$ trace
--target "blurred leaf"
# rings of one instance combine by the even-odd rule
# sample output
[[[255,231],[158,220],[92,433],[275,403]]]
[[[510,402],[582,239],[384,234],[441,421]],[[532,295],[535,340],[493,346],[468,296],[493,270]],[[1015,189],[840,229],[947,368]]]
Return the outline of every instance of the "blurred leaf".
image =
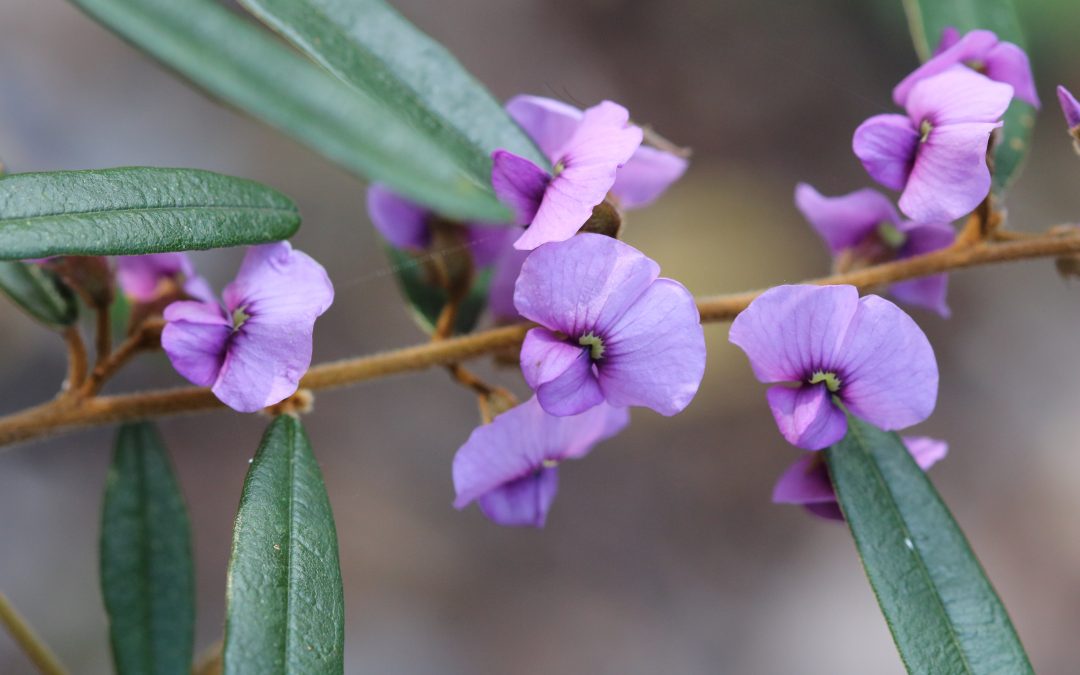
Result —
[[[190,672],[194,645],[194,576],[188,515],[164,446],[154,426],[146,422],[123,425],[119,431],[112,463],[107,477],[101,536],[101,584],[109,617],[112,648],[117,671],[121,675],[185,675]]]
[[[408,123],[403,111],[342,83],[271,36],[212,0],[71,0],[90,15],[216,97],[247,112],[291,136],[355,174],[386,183],[396,191],[456,218],[492,221],[509,220],[510,212],[494,197],[488,174],[479,175],[461,154],[460,147],[446,144],[447,138]]]
[[[386,244],[385,249],[400,288],[408,304],[412,316],[421,329],[430,334],[434,332],[435,325],[448,300],[448,293],[430,278],[424,262],[405,251]],[[490,267],[476,272],[468,294],[459,308],[455,323],[455,334],[467,334],[476,327],[486,306],[492,271]]]
[[[1001,40],[1014,43],[1026,50],[1025,40],[1012,0],[902,0],[917,53],[925,61],[931,56],[939,41],[944,29],[951,26],[956,28],[963,34],[974,29],[992,30]],[[1035,120],[1035,108],[1015,98],[1004,117],[1004,124],[994,150],[994,187],[996,191],[1004,190],[1019,173],[1029,148]]]
[[[849,415],[849,431],[842,441],[825,452],[837,495],[872,586],[907,669],[912,673],[980,674],[987,673],[1018,675],[1033,671],[1005,609],[952,516],[929,481],[895,433],[882,431]]]
[[[198,170],[133,167],[98,170],[14,174],[0,179],[0,259],[26,259],[65,255],[126,255],[213,248],[269,242],[292,236],[301,221],[295,204],[282,194],[257,182]]]
[[[78,318],[78,304],[73,292],[54,274],[38,265],[19,262],[0,262],[0,290],[30,315],[48,326],[60,328],[73,324]]]
[[[491,172],[491,153],[498,148],[508,149],[544,167],[548,161],[487,90],[445,48],[412,25],[383,0],[239,0],[242,5],[316,61],[348,83],[386,103],[447,148],[454,150],[471,173],[486,183]]]
[[[235,524],[228,575],[224,659],[225,674],[343,673],[344,605],[334,521],[322,477],[300,420],[283,414],[270,423],[245,480]]]

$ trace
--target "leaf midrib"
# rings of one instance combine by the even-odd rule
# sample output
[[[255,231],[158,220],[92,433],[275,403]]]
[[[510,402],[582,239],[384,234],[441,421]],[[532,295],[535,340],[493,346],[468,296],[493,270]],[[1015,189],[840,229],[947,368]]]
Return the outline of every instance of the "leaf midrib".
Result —
[[[246,212],[269,213],[288,215],[299,215],[298,209],[282,207],[268,207],[237,205],[178,205],[131,207],[118,207],[78,210],[41,214],[30,216],[8,216],[0,217],[0,226],[8,223],[23,222],[44,219],[85,216],[97,214],[121,214],[166,211],[188,211],[192,210],[213,211],[241,210]]]

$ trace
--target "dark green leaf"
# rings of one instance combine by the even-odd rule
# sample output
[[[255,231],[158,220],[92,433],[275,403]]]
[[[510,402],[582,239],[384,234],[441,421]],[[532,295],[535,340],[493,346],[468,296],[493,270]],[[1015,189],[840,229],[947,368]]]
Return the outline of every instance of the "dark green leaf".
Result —
[[[439,317],[448,300],[448,293],[430,279],[423,262],[408,253],[387,245],[385,248],[400,288],[409,306],[413,318],[424,332],[432,333]],[[474,330],[486,306],[492,270],[488,267],[476,273],[470,290],[459,308],[454,330],[455,334],[464,334]]]
[[[413,26],[383,0],[240,0],[251,12],[341,79],[391,106],[448,148],[453,148],[474,175],[485,178],[491,174],[491,152],[502,147],[544,165],[548,162],[487,90],[467,72],[446,49]]]
[[[292,416],[281,415],[270,424],[245,479],[234,529],[232,552],[228,574],[224,661],[224,672],[228,675],[249,673],[256,675],[303,673],[343,673],[344,619],[343,595],[334,522],[322,477],[301,422]]]
[[[345,84],[213,0],[71,0],[95,18],[216,97],[247,112],[290,135],[354,173],[388,184],[396,191],[456,218],[494,221],[507,220],[511,216],[492,193],[489,174],[479,175],[458,146],[447,145],[447,139],[409,123],[401,109],[387,104]]]
[[[100,170],[13,174],[0,179],[0,260],[40,258],[62,255],[125,255],[212,248],[269,242],[290,237],[299,226],[300,216],[294,203],[277,191],[255,182],[199,170],[131,167]]]
[[[956,28],[963,34],[974,29],[992,30],[1001,40],[1011,42],[1025,48],[1025,41],[1012,0],[903,0],[916,50],[923,60],[928,59],[937,45],[944,29],[951,26]],[[1035,119],[1033,106],[1014,99],[1004,118],[1005,123],[994,151],[994,190],[1003,190],[1018,175],[1029,148]]]
[[[78,304],[73,292],[54,274],[37,265],[18,262],[0,262],[0,290],[30,315],[47,325],[58,328],[72,325],[78,319]]]
[[[121,426],[107,480],[104,504],[101,540],[101,579],[106,608],[109,614],[111,643],[117,671],[120,675],[186,675],[191,669],[194,633],[194,577],[188,516],[164,446],[154,426],[145,422]]]
[[[826,457],[839,501],[849,525],[868,576],[907,669],[912,673],[991,674],[1022,675],[1033,671],[1007,613],[952,515],[896,434],[883,431],[849,416],[849,430],[842,442],[828,449]]]

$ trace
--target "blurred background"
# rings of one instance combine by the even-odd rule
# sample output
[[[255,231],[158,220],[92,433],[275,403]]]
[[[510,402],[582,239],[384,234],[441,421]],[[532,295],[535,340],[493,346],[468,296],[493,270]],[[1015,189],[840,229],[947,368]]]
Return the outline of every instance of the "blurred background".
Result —
[[[774,479],[798,454],[780,438],[744,356],[726,342],[727,325],[709,325],[709,370],[694,405],[674,420],[636,409],[631,430],[562,470],[560,494],[545,531],[501,530],[474,510],[453,511],[450,460],[478,420],[473,398],[439,370],[322,394],[307,422],[337,517],[347,606],[347,672],[424,674],[685,673],[811,674],[903,672],[846,529],[769,502]],[[608,97],[628,105],[634,118],[696,151],[688,176],[654,207],[631,215],[627,237],[698,294],[745,290],[821,275],[829,256],[792,205],[793,184],[802,179],[833,195],[872,184],[850,151],[851,132],[866,116],[891,110],[890,87],[917,64],[898,1],[698,0],[397,0],[402,12],[449,47],[501,99],[526,91],[589,105]],[[1080,294],[1043,262],[961,272],[952,278],[952,320],[915,313],[935,346],[943,372],[939,408],[917,432],[948,439],[952,453],[931,472],[1005,601],[1039,673],[1075,672],[1080,611]],[[364,186],[293,141],[204,97],[61,0],[0,0],[0,155],[11,171],[151,165],[199,167],[257,179],[284,190],[300,204],[305,220],[295,244],[327,265],[337,289],[336,304],[317,326],[316,362],[408,345],[425,339],[408,318],[364,210]],[[96,430],[0,451],[0,586],[76,673],[109,673],[107,625],[98,588],[97,544],[102,488],[111,450],[112,430]],[[220,412],[162,422],[194,523],[198,597],[197,648],[202,651],[221,637],[225,578],[232,522],[244,474],[266,419]],[[1043,101],[1032,158],[1007,203],[1012,227],[1031,230],[1080,218],[1080,162],[1071,149],[1052,91],[1057,82],[1080,89],[1080,6],[1070,0],[1020,2]],[[51,398],[64,376],[62,343],[6,304],[0,304],[0,414]],[[181,384],[163,357],[142,358],[110,390]],[[219,287],[233,276],[241,251],[195,254],[197,264]],[[0,633],[0,673],[32,672],[7,636]],[[513,370],[498,376],[520,388]]]

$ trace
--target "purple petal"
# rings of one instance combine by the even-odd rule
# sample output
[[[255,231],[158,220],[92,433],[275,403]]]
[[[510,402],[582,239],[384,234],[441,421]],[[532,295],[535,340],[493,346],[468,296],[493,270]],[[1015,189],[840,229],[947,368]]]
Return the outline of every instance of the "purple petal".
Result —
[[[853,150],[873,179],[885,186],[895,190],[903,190],[914,162],[919,141],[919,135],[908,118],[902,115],[887,114],[872,117],[861,124],[856,130],[853,137]]]
[[[177,372],[194,384],[200,386],[210,386],[216,381],[225,357],[227,344],[232,331],[231,323],[217,304],[188,301],[172,302],[165,310],[164,317],[167,323],[162,332],[161,345]]]
[[[949,125],[976,122],[997,123],[1008,107],[1014,90],[1010,85],[996,82],[969,69],[958,67],[918,82],[911,90],[906,107],[913,125],[918,128],[924,120],[930,122],[935,129]]]
[[[1067,125],[1070,130],[1080,127],[1080,103],[1064,86],[1058,85],[1057,92],[1059,100]]]
[[[533,473],[497,487],[481,496],[476,501],[483,514],[497,524],[505,526],[542,528],[546,522],[546,518],[557,492],[558,486],[558,470],[554,468],[543,468]]]
[[[921,329],[910,317],[894,304],[877,296],[870,295],[861,299],[849,329],[842,362],[838,369],[841,380],[840,396],[853,415],[885,430],[901,429],[918,423],[929,417],[935,407],[938,387],[938,370],[932,347]]]
[[[472,255],[474,264],[478,267],[487,267],[495,263],[502,258],[507,256],[509,252],[514,251],[513,242],[521,233],[520,229],[498,225],[489,225],[473,224],[466,227],[465,233],[468,245]]]
[[[423,250],[429,246],[431,237],[429,220],[433,215],[431,211],[418,204],[398,195],[380,184],[371,184],[367,194],[367,208],[371,222],[384,239],[396,248],[402,249]]]
[[[1042,107],[1036,90],[1032,71],[1028,56],[1025,51],[1015,44],[1007,42],[1000,42],[988,52],[984,60],[985,64],[985,73],[990,79],[1011,85],[1014,89],[1016,98],[1028,103],[1036,108]]]
[[[838,521],[844,521],[843,513],[838,503],[834,502],[809,504],[802,505],[804,509],[811,514],[824,519]]]
[[[943,50],[939,46],[939,53],[925,63],[901,81],[893,90],[893,98],[896,105],[904,106],[913,88],[918,82],[953,68],[967,61],[982,61],[987,53],[998,41],[997,35],[988,30],[974,30],[969,32],[953,44]],[[947,39],[947,35],[943,34],[943,42]]]
[[[515,286],[523,264],[531,252],[518,250],[511,247],[496,261],[489,287],[488,305],[497,323],[508,323],[522,319],[514,304],[514,294]]]
[[[577,338],[591,331],[600,333],[617,320],[659,275],[659,266],[635,248],[606,236],[590,233],[583,233],[567,241],[548,244],[533,251],[524,262],[515,288],[514,303],[521,315],[550,329]]]
[[[920,437],[902,436],[901,439],[920,468],[926,471],[948,454],[948,444],[944,441],[928,437]]]
[[[926,142],[922,143],[908,181],[898,203],[902,212],[916,221],[929,222],[950,222],[968,214],[977,207],[990,190],[991,178],[986,162],[986,154],[990,133],[1002,123],[970,123],[941,126],[932,130]]]
[[[647,146],[639,146],[631,157],[616,173],[615,182],[611,189],[620,206],[625,209],[643,208],[653,202],[672,184],[684,174],[688,166],[687,160],[672,153]]]
[[[549,414],[559,416],[577,415],[602,402],[604,397],[596,378],[588,350],[578,345],[573,345],[542,328],[536,328],[527,333],[520,354],[520,361],[523,374],[530,387],[536,391],[538,401]]]
[[[836,498],[824,457],[821,453],[804,453],[780,477],[774,487],[772,501],[776,503],[802,505],[806,504],[835,502]]]
[[[605,353],[597,363],[600,376],[600,386],[607,401],[615,406],[645,406],[667,416],[681,412],[695,396],[705,372],[706,348],[700,318],[693,296],[684,286],[670,279],[662,278],[656,280],[612,326],[606,333]]]
[[[832,402],[832,395],[823,383],[792,388],[779,385],[770,387],[767,392],[767,399],[779,429],[784,438],[797,447],[809,450],[819,450],[839,442],[846,433],[847,423],[844,413]]]
[[[506,105],[507,112],[526,132],[553,164],[558,160],[556,153],[566,145],[583,119],[582,111],[572,106],[553,99],[527,95],[519,95],[510,100]]]
[[[943,29],[937,46],[934,52],[935,57],[954,45],[959,42],[961,36],[958,29],[952,26],[948,26]]]
[[[249,247],[235,280],[224,289],[223,296],[227,310],[231,312],[242,308],[258,323],[287,325],[298,321],[309,323],[326,311],[332,303],[334,295],[333,287],[324,268],[307,254],[293,249],[287,241]]]
[[[944,273],[892,284],[888,292],[901,302],[931,310],[946,318],[950,317],[950,311],[946,301],[948,282],[948,275]],[[906,241],[899,253],[899,258],[907,258],[946,248],[954,243],[956,235],[952,226],[948,224],[918,224],[909,222],[900,227],[906,236]]]
[[[119,256],[115,259],[117,267],[117,282],[125,294],[137,302],[148,302],[156,297],[160,282],[164,279],[174,278],[182,276],[190,277],[193,273],[193,267],[185,253],[164,253],[133,256]]]
[[[516,248],[528,250],[549,242],[566,240],[574,235],[592,214],[593,207],[602,202],[614,184],[617,169],[627,162],[640,145],[642,138],[642,129],[628,124],[629,115],[625,108],[609,101],[605,101],[585,111],[582,121],[570,139],[557,154],[557,162],[562,168],[546,188],[541,202],[525,233],[515,244]]]
[[[831,370],[842,361],[844,344],[850,324],[859,306],[858,292],[852,286],[826,286],[788,285],[771,288],[753,301],[750,306],[736,317],[730,330],[729,340],[745,352],[759,381],[767,383],[805,381],[817,369]]]
[[[825,197],[808,184],[800,183],[796,186],[795,199],[796,205],[806,219],[826,242],[832,253],[836,254],[855,246],[872,233],[883,223],[899,223],[899,217],[890,200],[873,189],[863,189],[838,197]]]
[[[516,224],[528,225],[535,219],[552,177],[544,170],[527,159],[503,150],[498,150],[493,153],[492,183],[496,196],[513,211]]]

